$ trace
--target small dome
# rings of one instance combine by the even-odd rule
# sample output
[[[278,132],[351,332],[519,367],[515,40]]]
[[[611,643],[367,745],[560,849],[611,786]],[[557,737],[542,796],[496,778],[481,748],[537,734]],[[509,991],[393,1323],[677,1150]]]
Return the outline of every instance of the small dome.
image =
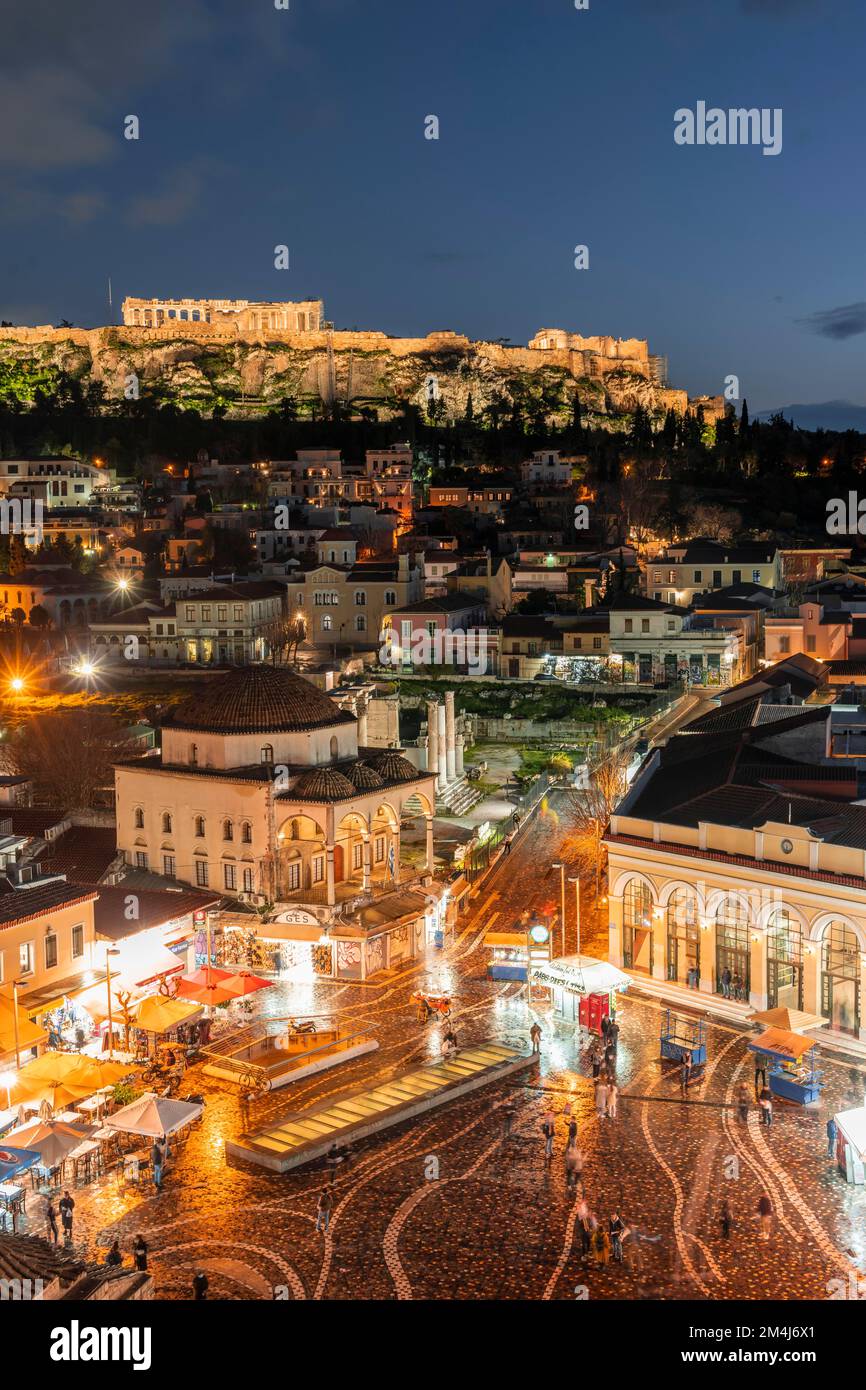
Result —
[[[387,750],[366,761],[367,767],[371,768],[387,783],[401,782],[416,780],[419,776],[418,770],[404,757],[396,750]]]
[[[358,790],[370,790],[379,788],[384,785],[382,777],[370,766],[360,761],[353,763],[341,770]]]
[[[342,800],[354,797],[357,789],[342,773],[331,767],[312,768],[301,775],[291,788],[288,796],[293,800],[298,798],[328,802]]]

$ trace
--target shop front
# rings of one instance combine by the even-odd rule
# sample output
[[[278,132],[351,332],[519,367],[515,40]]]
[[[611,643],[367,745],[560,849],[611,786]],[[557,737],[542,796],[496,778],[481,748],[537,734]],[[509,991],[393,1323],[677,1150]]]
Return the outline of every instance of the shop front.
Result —
[[[626,991],[630,983],[629,976],[608,962],[584,955],[573,955],[554,959],[546,963],[531,966],[532,987],[544,987],[550,991],[554,1016],[563,1022],[580,1023],[594,1031],[599,1031],[602,1017],[616,1012],[616,994]]]

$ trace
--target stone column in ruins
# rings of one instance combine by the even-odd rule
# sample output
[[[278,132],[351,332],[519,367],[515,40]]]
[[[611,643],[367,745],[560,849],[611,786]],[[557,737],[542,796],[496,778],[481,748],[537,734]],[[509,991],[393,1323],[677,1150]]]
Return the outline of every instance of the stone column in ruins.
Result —
[[[446,754],[447,739],[446,730],[446,713],[444,705],[438,704],[437,710],[438,756],[439,781],[440,791],[444,791],[448,783],[447,761]]]
[[[456,735],[455,746],[455,770],[456,778],[459,779],[464,776],[464,735],[460,733]]]
[[[438,765],[438,724],[437,705],[436,701],[427,700],[427,771],[437,778],[437,791],[439,790],[438,781],[439,770]]]
[[[453,691],[448,691],[445,695],[446,747],[446,761],[447,779],[449,784],[455,780],[455,696]]]

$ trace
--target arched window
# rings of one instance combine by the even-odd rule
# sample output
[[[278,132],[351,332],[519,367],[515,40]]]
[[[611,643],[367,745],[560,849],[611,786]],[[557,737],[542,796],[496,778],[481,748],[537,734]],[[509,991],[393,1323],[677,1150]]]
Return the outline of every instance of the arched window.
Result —
[[[261,751],[260,758],[262,763],[273,763],[274,757],[273,746],[269,744],[261,746]]]
[[[335,736],[330,737],[330,757],[333,759],[337,758],[339,750],[338,738]]]
[[[667,978],[671,981],[685,984],[695,989],[699,986],[700,972],[700,935],[697,912],[697,902],[695,894],[687,888],[678,888],[673,891],[668,901],[667,910]]]
[[[136,807],[134,813],[134,825],[136,829],[140,829],[144,828],[144,813],[142,808]]]
[[[241,823],[241,841],[248,844],[252,842],[252,828],[249,822],[245,821]]]
[[[205,835],[205,818],[201,815],[195,816],[195,836],[202,839]]]
[[[392,606],[396,605],[396,592],[392,590],[386,590],[384,594],[384,604],[387,606]]]
[[[232,841],[234,837],[233,834],[233,822],[229,819],[225,819],[223,822],[223,837],[224,841]]]
[[[768,1008],[787,1007],[797,1010],[802,1009],[803,998],[802,945],[802,931],[799,922],[791,916],[786,909],[782,908],[772,912],[767,925]]]
[[[654,946],[652,924],[652,897],[648,886],[639,879],[633,878],[627,882],[623,897],[623,955],[626,968],[652,975],[654,957]]]
[[[740,898],[728,897],[721,903],[716,916],[716,992],[730,998],[748,1001],[751,986],[750,970],[749,914],[746,904]]]
[[[363,615],[357,615],[355,624],[357,632],[362,632],[366,631],[366,617]]]
[[[170,813],[164,812],[162,818],[162,828],[163,834],[170,834],[172,831],[172,817]]]
[[[859,1035],[861,1020],[860,969],[860,949],[857,936],[848,923],[834,919],[825,927],[822,946],[822,972],[821,1011],[835,1030],[855,1037]]]

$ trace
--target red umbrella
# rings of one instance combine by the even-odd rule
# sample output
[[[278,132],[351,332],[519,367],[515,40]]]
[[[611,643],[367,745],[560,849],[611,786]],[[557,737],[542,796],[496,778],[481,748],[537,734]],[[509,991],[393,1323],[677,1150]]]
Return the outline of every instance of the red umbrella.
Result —
[[[190,985],[198,987],[219,984],[232,977],[232,972],[207,965],[198,969],[191,974],[182,978],[179,985]],[[177,992],[183,995],[184,991],[180,987]]]
[[[244,971],[231,976],[222,982],[222,988],[230,992],[232,997],[240,997],[248,995],[262,989],[270,987],[273,982]]]
[[[178,997],[209,1005],[215,1005],[227,1002],[236,996],[236,991],[226,988],[225,981],[232,978],[229,972],[210,967],[205,967],[194,972],[191,976],[182,978],[179,982],[177,988]]]

